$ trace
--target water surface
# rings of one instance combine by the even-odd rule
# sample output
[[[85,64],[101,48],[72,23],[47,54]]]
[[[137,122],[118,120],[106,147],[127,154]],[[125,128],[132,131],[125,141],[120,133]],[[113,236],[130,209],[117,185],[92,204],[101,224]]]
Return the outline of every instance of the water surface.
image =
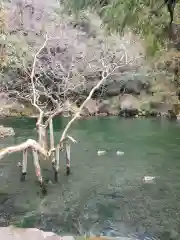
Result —
[[[21,184],[19,170],[17,164],[22,158],[22,154],[18,153],[5,157],[0,163],[0,226],[15,224],[22,227],[38,227],[44,230],[53,231],[62,234],[76,234],[91,233],[99,235],[120,236],[135,236],[139,239],[160,239],[166,240],[175,239],[180,239],[180,136],[180,125],[176,122],[154,120],[124,119],[113,117],[111,118],[95,118],[87,120],[78,120],[72,127],[70,134],[80,142],[72,147],[72,173],[68,178],[65,174],[65,163],[63,154],[61,159],[59,183],[48,184],[48,194],[45,198],[41,196],[38,185],[36,183],[31,154],[28,159],[28,173],[26,182]],[[7,119],[1,120],[1,124],[14,127],[17,136],[0,140],[0,148],[20,143],[29,138],[36,138],[35,125],[35,119]],[[62,130],[65,125],[66,119],[56,119],[54,124],[56,142],[60,137]],[[53,180],[50,162],[42,162],[44,176],[46,180]],[[144,175],[156,176],[155,183],[146,184],[141,180]],[[97,156],[97,150],[107,150],[107,154],[103,156]],[[124,156],[116,156],[116,150],[125,151]]]

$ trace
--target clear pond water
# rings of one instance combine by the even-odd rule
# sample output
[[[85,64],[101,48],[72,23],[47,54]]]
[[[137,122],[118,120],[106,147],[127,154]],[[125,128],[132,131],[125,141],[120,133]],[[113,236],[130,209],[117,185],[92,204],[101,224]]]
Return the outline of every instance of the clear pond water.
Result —
[[[160,239],[165,240],[180,239],[180,124],[176,122],[169,122],[165,120],[158,120],[122,119],[114,117],[110,118],[94,118],[87,120],[78,120],[72,127],[70,134],[80,142],[72,147],[72,173],[68,178],[65,174],[65,163],[63,154],[61,159],[59,183],[54,185],[50,162],[41,162],[44,177],[48,184],[48,195],[44,197],[40,194],[39,186],[36,182],[31,154],[28,159],[28,173],[26,182],[21,183],[19,169],[16,164],[22,159],[22,154],[18,153],[7,156],[0,161],[0,226],[5,226],[12,224],[23,227],[36,227],[61,234],[90,234],[114,236],[130,236],[134,239]],[[36,138],[35,125],[35,119],[8,119],[0,121],[2,125],[15,127],[16,137],[10,137],[0,140],[0,148],[15,144],[19,144],[28,138]],[[57,142],[67,119],[56,119],[54,123],[56,140]],[[155,183],[143,183],[142,178],[147,175],[156,177]],[[97,156],[97,150],[106,150],[107,154],[103,156]],[[123,156],[116,156],[116,150],[125,151]]]

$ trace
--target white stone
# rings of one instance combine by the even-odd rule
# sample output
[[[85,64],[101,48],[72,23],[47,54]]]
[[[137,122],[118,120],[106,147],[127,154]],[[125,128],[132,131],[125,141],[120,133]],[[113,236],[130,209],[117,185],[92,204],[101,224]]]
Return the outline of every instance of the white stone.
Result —
[[[154,176],[144,176],[143,179],[143,181],[147,183],[151,183],[154,182],[155,178]]]
[[[104,150],[99,150],[98,152],[97,150],[97,155],[100,156],[107,154],[106,153],[106,151]]]
[[[125,153],[121,151],[117,151],[116,154],[118,156],[123,156],[124,154]]]

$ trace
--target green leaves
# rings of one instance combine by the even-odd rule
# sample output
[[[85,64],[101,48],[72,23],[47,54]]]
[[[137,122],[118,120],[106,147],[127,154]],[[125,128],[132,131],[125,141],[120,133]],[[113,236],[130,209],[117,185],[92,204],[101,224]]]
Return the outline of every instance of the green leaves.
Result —
[[[135,33],[137,33],[146,40],[147,44],[147,50],[148,54],[153,55],[161,49],[166,41],[165,33],[165,29],[169,22],[169,16],[165,6],[162,10],[157,8],[162,5],[163,0],[159,2],[152,0],[111,0],[107,6],[101,6],[102,0],[66,0],[66,7],[77,14],[82,10],[89,8],[89,7],[95,10],[100,16],[104,24],[105,28],[109,31],[115,31],[121,33],[130,27]],[[153,14],[154,11],[157,11],[158,15]]]
[[[5,44],[5,48],[4,53],[5,56],[2,62],[0,62],[0,67],[1,69],[5,67],[9,68],[7,69],[12,69],[14,70],[20,68],[24,68],[31,59],[32,61],[33,55],[32,57],[31,49],[29,49],[29,46],[23,36],[11,35],[7,33],[5,34],[0,36],[0,42],[1,44]]]

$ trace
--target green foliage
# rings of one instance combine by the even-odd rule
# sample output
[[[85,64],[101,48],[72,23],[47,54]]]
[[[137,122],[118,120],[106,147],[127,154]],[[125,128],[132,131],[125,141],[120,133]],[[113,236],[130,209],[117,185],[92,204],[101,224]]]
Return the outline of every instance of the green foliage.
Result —
[[[6,10],[3,5],[2,3],[0,6],[0,51],[1,55],[0,60],[0,70],[2,74],[6,69],[17,70],[15,69],[25,68],[27,65],[28,61],[32,60],[31,50],[30,52],[29,46],[21,33],[13,35],[10,34],[7,29],[6,24]]]
[[[24,36],[18,36],[12,35],[12,36],[8,34],[3,34],[5,35],[1,35],[0,40],[0,44],[5,44],[5,56],[3,60],[0,64],[0,68],[3,69],[7,69],[5,68],[12,69],[23,68],[27,67],[28,58],[29,60],[31,59],[30,52],[29,48],[23,37]]]
[[[134,32],[138,34],[145,39],[147,46],[147,53],[152,56],[164,47],[167,40],[167,27],[169,23],[169,16],[166,7],[162,9],[158,9],[164,1],[146,0],[109,0],[109,5],[103,6],[99,3],[103,2],[99,0],[67,0],[65,4],[65,9],[72,11],[77,14],[77,13],[90,7],[91,9],[95,10],[100,15],[105,27],[108,32],[115,31],[119,33],[123,33],[126,29],[131,28]],[[152,13],[155,11],[157,13],[156,16]]]
[[[66,1],[66,0],[63,2],[65,9],[65,10],[72,11],[75,13],[79,13],[79,11],[87,9],[87,7],[91,6],[91,7],[93,6],[100,7],[100,5],[98,1],[96,0],[70,0]]]

